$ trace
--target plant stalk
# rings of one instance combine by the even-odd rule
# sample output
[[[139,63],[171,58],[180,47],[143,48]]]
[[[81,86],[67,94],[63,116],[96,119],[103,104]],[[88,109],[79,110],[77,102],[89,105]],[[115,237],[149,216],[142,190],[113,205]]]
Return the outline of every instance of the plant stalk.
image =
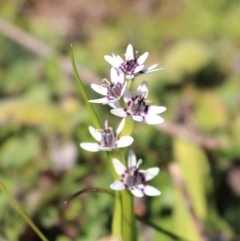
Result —
[[[48,241],[48,240],[44,235],[30,219],[27,215],[18,204],[15,200],[11,194],[7,189],[4,184],[0,181],[0,188],[7,197],[10,202],[15,209],[22,217],[34,231],[39,237],[42,241]]]

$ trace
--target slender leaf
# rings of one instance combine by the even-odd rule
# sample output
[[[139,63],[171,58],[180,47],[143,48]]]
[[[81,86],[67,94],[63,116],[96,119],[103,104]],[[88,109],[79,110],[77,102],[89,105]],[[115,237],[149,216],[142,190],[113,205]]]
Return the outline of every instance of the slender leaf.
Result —
[[[77,82],[82,95],[87,106],[87,107],[89,110],[92,117],[92,120],[94,124],[95,128],[100,129],[101,129],[101,126],[95,111],[92,105],[89,101],[89,99],[87,93],[85,89],[82,81],[78,73],[74,58],[72,46],[71,47],[71,59],[72,65]]]
[[[157,231],[162,233],[169,237],[173,238],[174,240],[185,241],[189,241],[186,239],[182,238],[179,236],[159,226],[155,224],[148,220],[146,220],[143,218],[139,216],[136,216],[137,220],[151,227]]]

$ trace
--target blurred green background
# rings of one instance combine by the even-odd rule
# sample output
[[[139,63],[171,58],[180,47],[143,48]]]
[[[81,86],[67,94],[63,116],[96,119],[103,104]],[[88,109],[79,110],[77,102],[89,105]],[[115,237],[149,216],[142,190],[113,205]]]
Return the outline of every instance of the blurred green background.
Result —
[[[72,194],[85,187],[97,187],[109,189],[112,178],[107,168],[108,164],[105,153],[90,153],[80,149],[79,143],[92,140],[87,128],[92,123],[71,71],[69,52],[72,43],[79,70],[91,98],[99,98],[88,86],[92,82],[100,84],[103,77],[109,79],[110,65],[103,59],[104,55],[114,53],[123,56],[127,46],[130,42],[139,53],[151,52],[146,65],[157,63],[165,70],[137,78],[135,87],[143,80],[149,80],[150,98],[158,105],[166,106],[167,110],[163,115],[166,122],[159,127],[137,124],[133,135],[135,139],[132,147],[139,158],[144,158],[143,167],[160,166],[161,174],[150,182],[163,192],[160,197],[137,199],[134,211],[139,215],[172,232],[191,241],[201,241],[205,235],[212,241],[240,241],[240,33],[239,29],[240,17],[240,0],[195,0],[191,1],[155,0],[112,1],[108,0],[68,0],[51,1],[15,0],[0,2],[0,179],[14,196],[20,205],[50,240],[63,241],[73,240],[80,241],[93,241],[109,235],[114,202],[109,196],[102,194],[86,194],[76,199],[65,209],[63,203]],[[39,240],[11,205],[4,194],[0,191],[0,241],[8,241],[20,240],[35,241]],[[186,190],[193,205],[193,210],[202,226],[204,235],[201,236],[180,187],[173,181],[176,176],[169,170],[169,166],[174,163],[179,166]],[[139,223],[139,240],[170,241],[171,238],[144,225]],[[110,126],[116,127],[121,119],[109,115],[109,107],[96,105],[102,124],[108,118]]]

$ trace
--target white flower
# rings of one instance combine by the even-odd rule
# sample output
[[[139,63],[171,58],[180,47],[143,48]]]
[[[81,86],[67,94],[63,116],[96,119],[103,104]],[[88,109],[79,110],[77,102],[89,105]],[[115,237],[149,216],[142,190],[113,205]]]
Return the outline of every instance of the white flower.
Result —
[[[116,190],[122,190],[128,188],[134,196],[141,197],[145,195],[143,194],[150,196],[156,196],[161,194],[161,192],[157,189],[151,186],[145,184],[145,182],[150,180],[154,178],[159,172],[160,169],[157,167],[150,168],[146,170],[140,170],[139,167],[142,161],[141,159],[140,159],[137,164],[136,159],[136,157],[133,151],[129,150],[128,163],[128,168],[125,167],[119,160],[115,159],[112,160],[116,171],[121,178],[120,180],[117,180],[113,182],[110,186],[111,189]]]
[[[125,90],[124,95],[124,100],[128,107],[129,108],[116,108],[111,110],[111,113],[115,115],[123,118],[128,116],[132,116],[132,118],[136,121],[141,122],[143,121],[149,124],[159,124],[163,122],[163,118],[158,115],[166,110],[166,108],[162,106],[156,106],[151,103],[147,105],[146,100],[148,93],[148,85],[146,81],[143,81],[139,87],[138,86],[137,92],[135,96],[131,96],[131,95],[128,89]]]
[[[111,71],[111,81],[110,83],[107,79],[103,79],[103,81],[107,84],[105,85],[101,85],[91,84],[92,89],[98,93],[105,96],[104,98],[94,100],[90,100],[89,102],[94,103],[98,103],[107,104],[115,102],[119,100],[122,96],[124,92],[127,85],[127,82],[124,83],[124,74],[122,73],[118,74],[116,70],[112,68]]]
[[[131,44],[129,44],[126,51],[125,58],[125,62],[120,56],[112,54],[112,56],[106,55],[104,56],[105,60],[109,63],[120,73],[121,73],[125,74],[127,79],[131,79],[138,75],[148,73],[155,71],[161,70],[163,68],[159,69],[155,69],[157,65],[158,64],[155,64],[149,67],[144,69],[144,63],[148,56],[148,52],[147,52],[142,55],[138,57],[134,55],[133,48]]]
[[[110,126],[109,128],[106,120],[105,125],[105,129],[103,130],[98,130],[90,126],[89,130],[91,134],[98,142],[99,143],[81,143],[80,146],[84,149],[91,152],[95,152],[103,150],[107,151],[111,151],[112,149],[125,147],[131,145],[134,139],[130,136],[126,136],[118,137],[119,133],[121,132],[123,128],[125,123],[125,119],[123,119],[120,123],[115,133]]]

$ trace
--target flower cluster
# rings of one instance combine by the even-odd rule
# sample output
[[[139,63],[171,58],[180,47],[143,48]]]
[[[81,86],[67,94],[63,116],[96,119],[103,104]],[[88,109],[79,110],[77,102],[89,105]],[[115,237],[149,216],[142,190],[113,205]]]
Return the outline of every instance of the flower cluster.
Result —
[[[142,82],[137,89],[136,93],[132,94],[130,88],[131,84],[136,76],[160,70],[162,69],[156,69],[157,63],[145,69],[144,63],[148,56],[148,52],[138,57],[138,52],[134,53],[132,45],[129,43],[125,55],[125,62],[120,56],[113,54],[104,56],[105,60],[112,65],[110,74],[111,80],[103,79],[103,84],[101,85],[91,84],[91,88],[104,97],[88,101],[94,103],[98,103],[108,105],[112,108],[110,111],[113,115],[123,118],[115,132],[113,128],[108,126],[108,122],[106,120],[103,130],[98,130],[90,126],[89,130],[91,134],[98,143],[81,143],[80,145],[84,150],[95,152],[103,150],[107,151],[111,151],[116,148],[121,148],[126,147],[132,144],[133,140],[132,136],[119,136],[125,124],[125,119],[130,117],[137,122],[144,122],[151,125],[156,124],[161,124],[164,120],[159,115],[167,109],[162,106],[157,106],[147,99],[148,93],[148,84],[146,80]],[[144,171],[139,169],[142,160],[136,161],[136,157],[133,151],[129,150],[128,167],[126,168],[121,161],[114,158],[112,159],[113,165],[120,179],[113,182],[110,186],[111,189],[118,190],[129,189],[132,194],[138,197],[145,195],[153,196],[160,195],[160,191],[153,187],[145,184],[148,181],[155,177],[159,172],[159,167],[150,168]]]

